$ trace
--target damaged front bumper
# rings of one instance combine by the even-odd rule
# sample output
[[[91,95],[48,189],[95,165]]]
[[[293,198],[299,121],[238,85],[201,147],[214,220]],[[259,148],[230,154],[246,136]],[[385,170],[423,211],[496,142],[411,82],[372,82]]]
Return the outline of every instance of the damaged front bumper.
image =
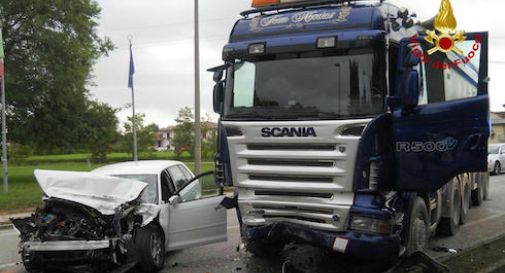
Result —
[[[42,251],[69,251],[92,250],[108,249],[112,246],[112,241],[108,240],[103,240],[99,241],[56,241],[42,242],[32,241],[21,243],[20,247],[26,251],[33,251],[37,252]]]
[[[392,260],[399,256],[401,248],[401,239],[399,234],[381,235],[364,234],[350,231],[342,232],[333,232],[313,229],[302,225],[284,222],[280,222],[261,226],[252,226],[242,225],[242,236],[248,241],[277,241],[285,243],[291,242],[304,243],[336,251],[359,258],[374,260]]]

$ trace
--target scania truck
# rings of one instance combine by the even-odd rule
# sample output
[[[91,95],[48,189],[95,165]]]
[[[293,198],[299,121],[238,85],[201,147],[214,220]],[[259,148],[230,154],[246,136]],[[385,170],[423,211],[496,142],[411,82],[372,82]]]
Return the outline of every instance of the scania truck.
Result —
[[[486,158],[489,132],[488,63],[488,36],[486,32],[465,33],[456,29],[455,20],[449,0],[443,0],[440,12],[433,20],[418,22],[415,14],[383,1],[303,0],[253,0],[253,9],[243,12],[234,27],[222,53],[224,64],[208,70],[214,72],[214,110],[220,115],[215,177],[221,185],[234,186],[237,213],[241,227],[241,236],[247,250],[261,256],[276,254],[286,242],[304,243],[362,258],[388,259],[423,249],[432,234],[453,235],[465,221],[472,204],[479,205],[487,195],[488,185]]]

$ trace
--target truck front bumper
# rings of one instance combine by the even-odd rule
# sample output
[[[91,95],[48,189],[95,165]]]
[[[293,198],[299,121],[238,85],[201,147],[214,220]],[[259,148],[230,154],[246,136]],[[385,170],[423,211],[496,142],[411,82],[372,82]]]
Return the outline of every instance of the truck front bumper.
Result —
[[[250,226],[242,225],[242,235],[246,240],[261,241],[278,241],[286,243],[293,242],[304,243],[336,251],[359,258],[374,260],[392,260],[399,256],[401,248],[401,240],[400,235],[396,234],[386,235],[372,235],[359,233],[350,231],[342,232],[333,232],[313,229],[302,225],[284,222],[280,222],[261,226]]]

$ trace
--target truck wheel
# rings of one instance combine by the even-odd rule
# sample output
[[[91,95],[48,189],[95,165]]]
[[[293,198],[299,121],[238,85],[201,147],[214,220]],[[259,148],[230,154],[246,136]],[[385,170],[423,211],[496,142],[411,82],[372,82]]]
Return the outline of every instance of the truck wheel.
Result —
[[[407,247],[406,254],[409,255],[417,251],[423,250],[426,247],[429,236],[429,221],[427,208],[425,203],[423,199],[417,196],[414,202],[410,219],[410,227]]]
[[[485,183],[484,183],[481,181],[478,186],[478,188],[472,191],[472,204],[475,206],[480,206],[483,202],[484,198],[484,194],[485,190],[483,187]]]
[[[461,209],[461,199],[459,189],[453,188],[450,202],[450,206],[449,210],[450,217],[445,217],[441,218],[439,223],[437,227],[437,234],[445,236],[450,236],[454,235],[458,232],[459,228]]]
[[[247,241],[245,245],[246,250],[255,256],[265,258],[269,258],[278,256],[283,248],[283,244],[279,243],[266,243],[258,241],[254,241],[250,240],[252,241]]]
[[[469,213],[471,205],[471,189],[469,183],[466,182],[466,180],[462,180],[464,181],[463,190],[463,197],[461,206],[461,210],[459,224],[463,224],[465,223]]]
[[[494,166],[493,173],[495,175],[499,175],[501,172],[501,166],[500,162],[496,162]]]
[[[164,267],[165,255],[165,244],[164,235],[162,231],[159,227],[151,225],[138,229],[135,240],[137,248],[139,263],[140,267],[142,268],[143,272],[157,272]]]
[[[484,200],[488,200],[489,198],[489,194],[490,182],[489,173],[483,173],[484,176],[482,186],[483,184],[483,198]]]

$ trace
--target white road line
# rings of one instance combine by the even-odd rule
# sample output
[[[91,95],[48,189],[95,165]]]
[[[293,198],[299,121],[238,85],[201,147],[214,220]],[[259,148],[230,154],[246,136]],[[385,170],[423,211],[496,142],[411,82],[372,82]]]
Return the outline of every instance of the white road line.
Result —
[[[16,266],[22,262],[17,262],[15,263],[1,264],[0,267],[1,268],[11,267]]]
[[[461,227],[469,227],[484,222],[497,218],[505,216],[505,213],[499,213],[501,214],[493,215],[489,216],[485,218],[472,222],[466,224]]]

